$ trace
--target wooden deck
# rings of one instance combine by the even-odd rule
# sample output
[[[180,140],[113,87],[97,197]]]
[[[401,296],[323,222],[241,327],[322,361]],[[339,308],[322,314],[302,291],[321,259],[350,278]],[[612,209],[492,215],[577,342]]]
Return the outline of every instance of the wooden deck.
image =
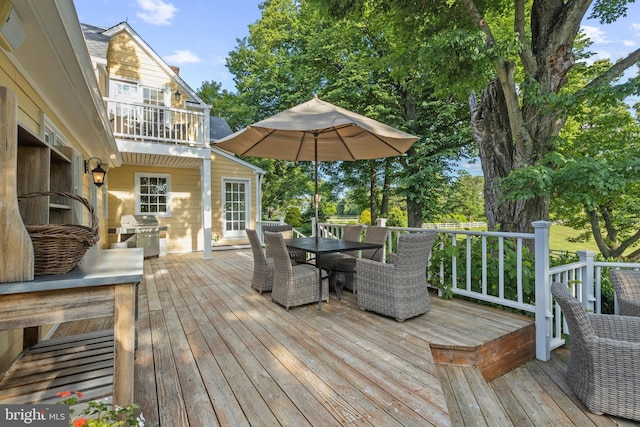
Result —
[[[142,407],[148,426],[337,426],[364,425],[393,426],[461,425],[516,426],[607,426],[636,424],[620,419],[590,414],[567,388],[564,374],[568,353],[565,348],[554,352],[551,362],[532,361],[492,380],[496,372],[481,367],[488,351],[499,355],[499,340],[521,341],[531,321],[522,317],[464,302],[442,300],[433,296],[431,312],[402,323],[357,309],[355,296],[347,292],[340,301],[333,295],[320,312],[315,304],[286,310],[270,301],[268,292],[261,295],[251,289],[252,258],[250,250],[216,251],[212,260],[202,260],[202,254],[173,255],[145,261],[145,281],[140,285],[135,399]],[[60,337],[110,328],[110,318],[61,325],[55,335]]]

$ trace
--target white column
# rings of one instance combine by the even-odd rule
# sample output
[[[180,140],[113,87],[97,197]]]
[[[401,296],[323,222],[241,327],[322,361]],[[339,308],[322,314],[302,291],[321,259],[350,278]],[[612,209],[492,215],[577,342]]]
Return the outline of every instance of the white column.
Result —
[[[203,159],[201,171],[201,178],[202,186],[201,190],[202,220],[203,240],[204,244],[203,250],[204,254],[204,259],[211,259],[212,255],[211,230],[212,224],[212,214],[211,191],[211,155],[209,151],[208,157]]]

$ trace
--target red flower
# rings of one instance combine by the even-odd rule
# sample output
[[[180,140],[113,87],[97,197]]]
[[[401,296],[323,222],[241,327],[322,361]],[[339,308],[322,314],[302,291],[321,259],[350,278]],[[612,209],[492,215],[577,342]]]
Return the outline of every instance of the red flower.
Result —
[[[86,423],[87,422],[85,418],[78,418],[74,423],[74,427],[83,427]]]
[[[72,394],[71,391],[66,391],[62,392],[57,392],[55,396],[64,397],[62,398],[70,396]]]
[[[78,391],[76,391],[75,394],[79,399],[83,399],[81,398],[85,395],[82,392]]]

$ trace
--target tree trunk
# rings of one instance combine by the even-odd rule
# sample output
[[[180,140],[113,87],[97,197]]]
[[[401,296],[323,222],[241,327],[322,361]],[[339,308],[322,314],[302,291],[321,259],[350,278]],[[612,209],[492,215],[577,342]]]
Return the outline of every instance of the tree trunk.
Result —
[[[416,227],[418,228],[422,226],[422,220],[423,222],[422,213],[422,207],[421,203],[415,201],[407,198],[407,209],[408,223],[408,227]]]
[[[545,197],[539,197],[529,200],[510,201],[503,198],[499,187],[500,179],[504,178],[514,169],[525,165],[520,161],[521,156],[516,155],[512,141],[511,130],[501,85],[498,81],[494,79],[482,93],[482,99],[479,106],[474,93],[470,99],[470,104],[472,112],[471,123],[473,130],[473,136],[478,146],[484,177],[485,212],[490,230],[499,230],[509,232],[532,232],[531,222],[548,218],[549,204],[549,199]]]
[[[391,191],[391,181],[390,164],[391,160],[386,158],[384,169],[384,181],[382,191],[382,199],[380,207],[380,217],[387,218],[389,213],[389,195]]]
[[[485,178],[485,207],[489,228],[509,232],[532,232],[531,223],[549,217],[549,197],[539,196],[531,199],[512,201],[505,198],[500,191],[500,180],[516,169],[539,164],[540,160],[552,149],[551,139],[557,136],[566,119],[566,112],[550,109],[539,102],[539,97],[558,93],[566,82],[567,74],[574,64],[572,46],[582,18],[591,1],[573,2],[559,2],[555,0],[533,1],[531,12],[531,46],[525,36],[520,37],[521,49],[520,56],[529,87],[528,91],[518,90],[514,76],[515,64],[503,58],[496,59],[496,78],[483,90],[480,102],[472,94],[470,101],[472,115],[471,122],[474,139],[478,146]],[[473,0],[463,0],[470,17],[487,38],[487,45],[494,45],[495,41],[488,23],[480,13]],[[515,28],[519,34],[525,34],[524,25],[526,18],[523,3],[516,2]]]
[[[377,218],[377,170],[375,166],[371,169],[370,184],[370,209],[371,225],[375,225]]]

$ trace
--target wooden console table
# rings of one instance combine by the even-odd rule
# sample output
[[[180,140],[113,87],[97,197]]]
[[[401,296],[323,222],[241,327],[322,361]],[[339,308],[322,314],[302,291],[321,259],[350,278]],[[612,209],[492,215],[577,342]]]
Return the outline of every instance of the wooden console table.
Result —
[[[37,335],[27,332],[33,327],[70,321],[110,316],[114,316],[114,352],[113,403],[122,406],[126,406],[134,402],[134,374],[136,286],[143,279],[143,248],[132,249],[91,250],[85,256],[79,265],[67,274],[38,276],[33,281],[23,282],[0,283],[0,330],[25,328],[25,335],[33,338],[24,340],[26,345],[35,344]]]

